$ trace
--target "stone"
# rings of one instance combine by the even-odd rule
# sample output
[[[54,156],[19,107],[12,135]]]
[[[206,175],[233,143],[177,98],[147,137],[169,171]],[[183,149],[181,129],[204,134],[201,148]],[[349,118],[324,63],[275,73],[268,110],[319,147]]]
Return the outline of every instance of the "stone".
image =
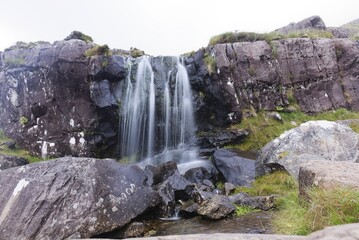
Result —
[[[311,161],[301,166],[299,172],[299,191],[301,196],[305,197],[307,196],[306,192],[309,188],[313,187],[317,187],[325,189],[332,189],[336,187],[344,188],[348,188],[359,189],[359,163],[332,161],[334,162],[322,161]]]
[[[198,168],[193,168],[185,172],[184,177],[184,178],[193,183],[203,183],[204,180],[209,180],[211,179],[211,175],[206,168],[202,167],[196,167]]]
[[[296,23],[292,23],[284,27],[275,30],[276,32],[284,34],[288,34],[294,32],[302,30],[308,30],[313,29],[322,30],[326,30],[326,27],[324,22],[321,18],[320,16],[311,16],[311,17],[304,19]]]
[[[201,137],[197,138],[197,145],[198,145],[202,148],[208,148],[211,153],[211,149],[213,148],[217,148],[232,144],[237,144],[243,142],[245,138],[249,134],[248,131],[244,130],[231,130],[227,131],[223,130],[224,131],[205,133],[201,133]]]
[[[90,92],[92,101],[99,107],[101,108],[110,107],[113,105],[117,105],[117,103],[114,97],[111,92],[110,88],[110,84],[108,80],[107,81],[106,79],[101,81],[92,83],[90,87]]]
[[[20,157],[8,155],[2,154],[0,154],[0,171],[4,170],[9,168],[16,167],[24,165],[29,164],[29,162],[27,159]]]
[[[252,197],[245,193],[239,193],[228,197],[229,198],[231,202],[236,204],[248,206],[252,208],[264,210],[266,211],[274,207],[275,207],[275,197],[274,195],[268,196],[256,196]]]
[[[281,116],[278,112],[270,112],[266,114],[268,115],[267,116],[271,118],[280,122],[283,122],[283,120]]]
[[[299,127],[287,131],[261,149],[256,166],[257,174],[262,175],[269,172],[280,169],[284,169],[298,180],[299,169],[302,164],[316,160],[327,160],[330,165],[332,161],[359,162],[359,135],[354,132],[351,128],[334,122],[326,121],[310,121],[300,125]]]
[[[309,234],[306,238],[308,240],[335,240],[339,239],[352,240],[357,240],[359,235],[359,224],[357,223],[351,223],[353,224],[348,224],[335,226],[327,227],[322,230]]]
[[[156,185],[163,182],[169,178],[167,177],[169,177],[178,172],[177,166],[176,162],[172,161],[168,161],[158,166],[146,165],[144,171],[147,177],[147,182],[149,186]]]
[[[213,158],[213,162],[217,169],[223,176],[226,181],[235,185],[242,186],[249,186],[255,177],[255,160],[248,159],[241,157],[235,152],[230,150],[224,149],[219,149],[214,153]]]
[[[214,195],[213,197],[201,203],[197,211],[198,213],[199,214],[207,217],[211,219],[221,219],[227,216],[233,212],[237,209],[233,206],[228,197],[227,197],[220,195]]]
[[[14,141],[7,141],[3,143],[0,145],[5,146],[9,149],[14,150],[16,147],[16,142]]]
[[[138,237],[143,236],[145,231],[145,227],[143,223],[139,222],[133,222],[127,226],[123,236],[125,238]]]
[[[233,184],[226,182],[225,181],[224,187],[224,191],[226,196],[229,196],[232,192],[233,194],[233,192],[236,188],[237,187]]]
[[[158,194],[150,188],[144,185],[145,176],[142,170],[136,166],[121,165],[114,160],[106,159],[98,159],[65,157],[57,159],[13,168],[0,172],[0,182],[6,182],[7,184],[0,185],[1,190],[0,201],[0,239],[45,239],[88,238],[92,236],[111,231],[122,227],[149,208],[156,206],[159,202]]]

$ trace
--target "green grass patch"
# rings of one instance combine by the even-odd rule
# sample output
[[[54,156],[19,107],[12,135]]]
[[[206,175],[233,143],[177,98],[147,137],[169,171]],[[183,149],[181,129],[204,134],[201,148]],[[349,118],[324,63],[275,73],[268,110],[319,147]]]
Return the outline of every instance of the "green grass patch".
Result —
[[[31,163],[42,161],[45,160],[41,158],[36,156],[31,155],[28,151],[20,148],[10,149],[9,149],[5,146],[1,146],[0,151],[1,154],[9,155],[13,156],[22,157],[26,159]],[[12,140],[6,136],[2,130],[0,130],[0,145],[4,143]]]
[[[110,49],[109,48],[107,44],[101,46],[99,45],[94,46],[94,47],[87,50],[84,55],[87,57],[95,56],[99,55],[110,56],[112,54]]]
[[[252,207],[241,205],[234,205],[236,206],[235,215],[235,216],[239,217],[253,212],[257,212],[260,211],[260,210],[252,208]]]
[[[217,68],[216,62],[214,56],[210,55],[209,53],[205,53],[203,59],[206,66],[209,74],[212,74],[216,72]]]
[[[310,29],[312,30],[307,30],[292,32],[288,34],[282,34],[275,32],[266,33],[244,32],[228,32],[217,35],[212,37],[209,42],[209,45],[212,45],[224,43],[245,42],[265,41],[269,43],[274,40],[284,39],[289,38],[309,38],[313,39],[320,38],[334,38],[333,34],[329,31]]]
[[[230,146],[233,147],[238,148],[244,151],[256,151],[262,148],[268,143],[279,136],[286,131],[291,129],[295,127],[294,122],[298,125],[307,121],[316,120],[327,120],[332,121],[350,119],[354,119],[359,118],[359,112],[353,112],[346,109],[336,109],[338,110],[325,112],[313,115],[306,114],[300,111],[289,112],[280,112],[283,121],[280,122],[267,116],[265,112],[260,112],[256,114],[256,117],[252,117],[244,118],[241,123],[236,125],[232,126],[232,128],[242,129],[246,129],[250,131],[249,135],[244,142],[234,146]],[[353,129],[359,131],[359,126],[352,126]]]

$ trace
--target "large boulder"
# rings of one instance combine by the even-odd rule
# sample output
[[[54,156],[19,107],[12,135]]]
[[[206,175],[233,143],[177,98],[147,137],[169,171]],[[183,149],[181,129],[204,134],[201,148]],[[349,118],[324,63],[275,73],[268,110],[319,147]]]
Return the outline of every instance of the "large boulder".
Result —
[[[331,189],[335,187],[343,187],[350,188],[359,189],[359,164],[350,162],[332,162],[328,163],[327,161],[311,161],[310,163],[304,164],[300,167],[299,176],[299,191],[302,196],[306,196],[306,192],[309,188],[314,187],[318,187],[326,189]]]
[[[0,201],[0,239],[51,239],[82,238],[89,237],[116,229],[124,226],[148,208],[157,205],[159,201],[158,194],[148,187],[144,186],[145,176],[142,170],[136,166],[128,166],[120,165],[116,161],[107,159],[99,160],[88,158],[79,158],[66,157],[58,159],[9,169],[0,172],[0,182],[5,184],[0,185],[1,190]]]
[[[320,16],[312,16],[295,23],[291,23],[287,26],[274,30],[279,33],[286,34],[293,32],[301,31],[306,30],[316,29],[317,30],[326,30],[326,26],[324,22],[321,18]]]
[[[29,163],[30,162],[26,159],[21,157],[13,156],[2,154],[0,154],[0,171],[3,170],[14,167],[25,165]]]
[[[355,133],[352,129],[344,125],[328,121],[310,121],[300,125],[300,126],[291,130],[287,131],[261,149],[258,159],[256,169],[258,175],[262,175],[268,172],[283,168],[298,180],[300,165],[315,160],[359,162],[359,135]]]
[[[348,224],[336,226],[326,227],[325,229],[315,232],[311,234],[306,237],[307,240],[335,240],[339,239],[352,240],[357,240],[359,235],[359,225],[358,223],[354,223],[352,224]]]
[[[213,156],[213,160],[214,164],[218,170],[223,176],[226,181],[233,184],[240,186],[249,186],[255,177],[255,161],[250,159],[245,158],[240,156],[234,151],[229,150],[225,149],[220,149],[215,152]]]

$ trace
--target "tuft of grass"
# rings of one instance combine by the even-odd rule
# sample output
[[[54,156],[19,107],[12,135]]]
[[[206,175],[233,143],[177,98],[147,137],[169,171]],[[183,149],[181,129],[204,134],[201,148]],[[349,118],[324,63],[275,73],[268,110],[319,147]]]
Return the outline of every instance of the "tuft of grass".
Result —
[[[359,118],[359,112],[353,112],[346,109],[337,109],[337,110],[325,112],[313,115],[309,115],[304,113],[300,111],[288,112],[282,112],[280,113],[283,120],[281,123],[273,119],[266,116],[265,112],[259,112],[256,117],[252,117],[244,118],[241,123],[233,126],[231,128],[243,129],[247,129],[250,133],[248,137],[244,141],[244,142],[232,147],[238,148],[244,151],[256,151],[262,148],[268,143],[279,136],[286,131],[296,127],[291,123],[294,122],[298,125],[307,121],[316,120],[324,120],[333,121],[349,119],[355,119]]]
[[[289,38],[309,38],[313,39],[320,38],[334,38],[333,34],[329,31],[311,29],[307,30],[292,32],[288,34],[282,34],[275,32],[265,33],[243,32],[226,32],[212,37],[209,42],[209,45],[212,45],[224,43],[245,42],[265,41],[269,43],[274,40]]]
[[[349,124],[349,126],[354,132],[359,133],[359,123],[357,122],[353,122]]]
[[[88,49],[84,54],[87,58],[88,57],[99,55],[109,56],[111,55],[111,51],[108,46],[108,45],[104,44],[106,45],[99,46],[101,45],[97,45],[92,48]]]
[[[239,217],[253,212],[257,212],[261,210],[255,209],[253,208],[248,206],[240,205],[235,204],[236,208],[235,212],[235,216]]]
[[[214,56],[210,55],[209,53],[205,53],[203,59],[207,68],[208,72],[210,75],[216,72],[217,68],[216,62]]]
[[[308,202],[303,200],[299,199],[298,195],[292,195],[283,200],[278,212],[274,214],[273,225],[278,233],[287,234],[305,235],[318,230],[322,229],[327,226],[359,222],[359,191],[354,189],[337,187],[332,189],[311,188],[308,192],[310,200]]]

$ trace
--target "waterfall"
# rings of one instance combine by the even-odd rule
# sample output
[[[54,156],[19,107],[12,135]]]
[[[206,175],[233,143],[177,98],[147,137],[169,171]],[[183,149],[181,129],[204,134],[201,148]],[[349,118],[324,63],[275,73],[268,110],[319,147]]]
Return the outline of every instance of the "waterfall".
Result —
[[[170,66],[166,65],[162,62],[160,67],[153,69],[151,65],[151,60],[148,56],[143,56],[138,64],[135,79],[131,79],[131,75],[132,68],[129,68],[129,73],[127,77],[125,94],[122,95],[120,117],[120,131],[121,157],[127,157],[138,160],[145,160],[149,163],[154,164],[170,160],[176,160],[178,163],[191,161],[197,157],[197,149],[192,147],[196,129],[193,113],[192,96],[190,83],[186,69],[178,58],[172,59]],[[154,76],[167,76],[162,78]]]

